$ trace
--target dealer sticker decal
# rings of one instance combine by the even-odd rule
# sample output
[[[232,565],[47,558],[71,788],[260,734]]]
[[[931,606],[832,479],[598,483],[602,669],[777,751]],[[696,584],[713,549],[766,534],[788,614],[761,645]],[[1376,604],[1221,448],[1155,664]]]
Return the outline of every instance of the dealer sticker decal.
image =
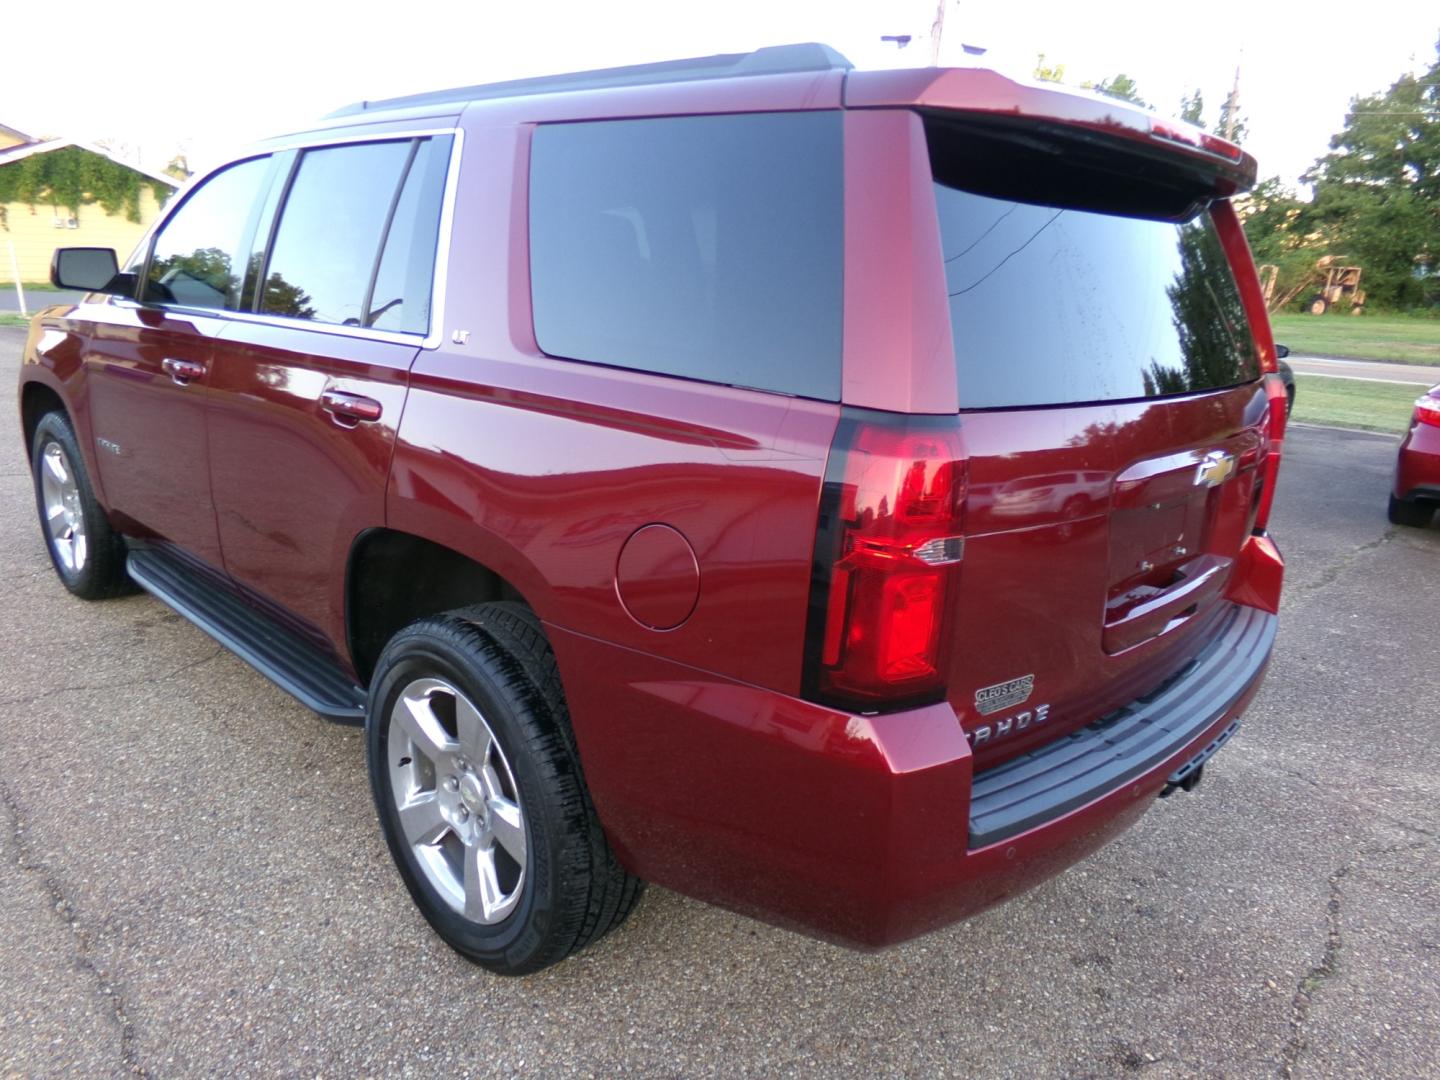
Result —
[[[1028,700],[1033,691],[1034,673],[980,689],[975,692],[975,706],[980,713],[987,716],[1023,703]]]

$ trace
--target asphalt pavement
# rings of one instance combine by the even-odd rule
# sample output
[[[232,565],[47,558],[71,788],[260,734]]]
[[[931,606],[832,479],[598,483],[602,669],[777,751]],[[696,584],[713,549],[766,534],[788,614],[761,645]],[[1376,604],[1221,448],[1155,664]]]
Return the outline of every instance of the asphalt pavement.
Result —
[[[499,980],[457,958],[428,931],[389,864],[369,800],[359,731],[326,724],[155,601],[141,596],[92,605],[71,598],[55,580],[43,549],[13,409],[0,412],[0,543],[7,555],[0,620],[0,1075],[941,1077],[1280,1076],[1422,1077],[1440,1073],[1440,728],[1435,709],[1440,528],[1395,530],[1384,519],[1394,438],[1297,427],[1288,440],[1273,527],[1289,563],[1279,640],[1269,677],[1236,739],[1210,763],[1198,791],[1159,803],[1132,831],[1068,873],[1005,906],[885,954],[849,953],[653,888],[621,930],[563,965],[522,980]],[[0,378],[13,386],[20,331],[0,329]]]
[[[27,312],[32,315],[41,308],[57,304],[77,304],[86,294],[82,292],[26,289],[24,296]],[[18,314],[20,310],[19,296],[13,284],[0,284],[0,314]]]
[[[1411,383],[1426,387],[1440,383],[1440,367],[1293,354],[1287,360],[1298,374],[1349,378],[1371,381]]]

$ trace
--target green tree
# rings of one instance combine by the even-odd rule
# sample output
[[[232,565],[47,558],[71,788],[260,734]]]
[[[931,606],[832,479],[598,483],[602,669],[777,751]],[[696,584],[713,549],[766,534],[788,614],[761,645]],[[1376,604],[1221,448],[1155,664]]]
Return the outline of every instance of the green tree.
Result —
[[[155,294],[156,298],[167,301],[181,300],[202,301],[208,306],[222,307],[227,297],[238,293],[240,282],[233,272],[229,253],[217,246],[162,257],[157,253],[150,263],[147,291]]]
[[[1314,246],[1315,238],[1305,232],[1305,212],[1309,204],[1301,200],[1296,191],[1284,184],[1279,175],[1260,180],[1251,192],[1237,200],[1237,207],[1256,265],[1272,265],[1277,268],[1273,296],[1276,301],[1287,295],[1298,285],[1312,276],[1320,252]],[[1300,300],[1308,299],[1309,295],[1302,290]]]
[[[1190,95],[1182,97],[1178,117],[1192,124],[1203,127],[1204,102],[1201,90],[1197,87]]]
[[[1315,185],[1315,200],[1303,213],[1300,227],[1323,238],[1330,253],[1342,255],[1363,268],[1362,284],[1370,302],[1383,307],[1403,308],[1440,302],[1440,185],[1440,48],[1437,44],[1437,59],[1422,75],[1404,74],[1384,93],[1353,98],[1344,129],[1331,138],[1330,151],[1301,178]]]
[[[1283,256],[1304,245],[1305,237],[1298,230],[1302,212],[1307,206],[1293,189],[1287,187],[1278,175],[1260,180],[1250,192],[1236,202],[1242,218],[1246,234],[1257,263],[1276,262]]]
[[[302,288],[287,281],[277,273],[272,273],[266,281],[264,287],[265,311],[306,319],[313,318],[315,314],[311,297]]]
[[[1183,367],[1166,367],[1153,360],[1143,378],[1147,396],[1191,391],[1233,382],[1237,356],[1244,352],[1246,317],[1238,289],[1215,287],[1228,276],[1228,259],[1217,234],[1197,222],[1180,228],[1178,242],[1180,268],[1166,291],[1172,306],[1172,320],[1177,332]]]
[[[1089,82],[1082,84],[1085,88],[1094,90],[1100,93],[1136,104],[1143,107],[1148,107],[1148,103],[1139,95],[1137,83],[1131,77],[1124,73],[1120,73],[1112,77],[1105,78],[1098,83]]]

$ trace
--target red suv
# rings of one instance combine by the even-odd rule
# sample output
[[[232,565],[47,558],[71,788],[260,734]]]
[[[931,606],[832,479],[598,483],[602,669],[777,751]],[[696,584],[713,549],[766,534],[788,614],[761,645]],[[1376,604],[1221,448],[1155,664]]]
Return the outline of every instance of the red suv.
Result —
[[[1259,687],[1273,644],[1283,563],[1265,531],[1283,437],[1285,396],[1250,255],[1229,198],[1253,183],[1255,162],[1232,145],[1125,105],[966,69],[857,72],[822,45],[446,91],[342,109],[317,128],[264,143],[190,185],[123,268],[103,249],[59,252],[56,283],[95,290],[82,304],[42,312],[29,336],[19,390],[42,524],[59,577],[82,598],[146,588],[327,718],[366,723],[371,782],[383,830],[406,887],[445,941],[496,972],[531,972],[594,940],[627,916],[645,880],[833,940],[871,948],[904,940],[1000,902],[1080,859],[1137,819],[1157,794],[1192,787]]]

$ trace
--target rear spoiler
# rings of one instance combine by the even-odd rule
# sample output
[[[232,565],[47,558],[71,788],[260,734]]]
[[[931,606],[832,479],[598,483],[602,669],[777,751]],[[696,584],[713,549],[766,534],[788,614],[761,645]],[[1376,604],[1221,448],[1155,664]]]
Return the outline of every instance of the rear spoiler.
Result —
[[[1258,172],[1255,159],[1238,146],[1182,121],[1162,118],[1120,100],[1043,84],[1024,83],[988,70],[927,68],[847,73],[843,100],[846,108],[909,108],[956,125],[1036,142],[1035,135],[1054,153],[1085,145],[1113,156],[1163,164],[1164,171],[1188,178],[1186,184],[1196,196],[1227,198],[1252,188]]]

